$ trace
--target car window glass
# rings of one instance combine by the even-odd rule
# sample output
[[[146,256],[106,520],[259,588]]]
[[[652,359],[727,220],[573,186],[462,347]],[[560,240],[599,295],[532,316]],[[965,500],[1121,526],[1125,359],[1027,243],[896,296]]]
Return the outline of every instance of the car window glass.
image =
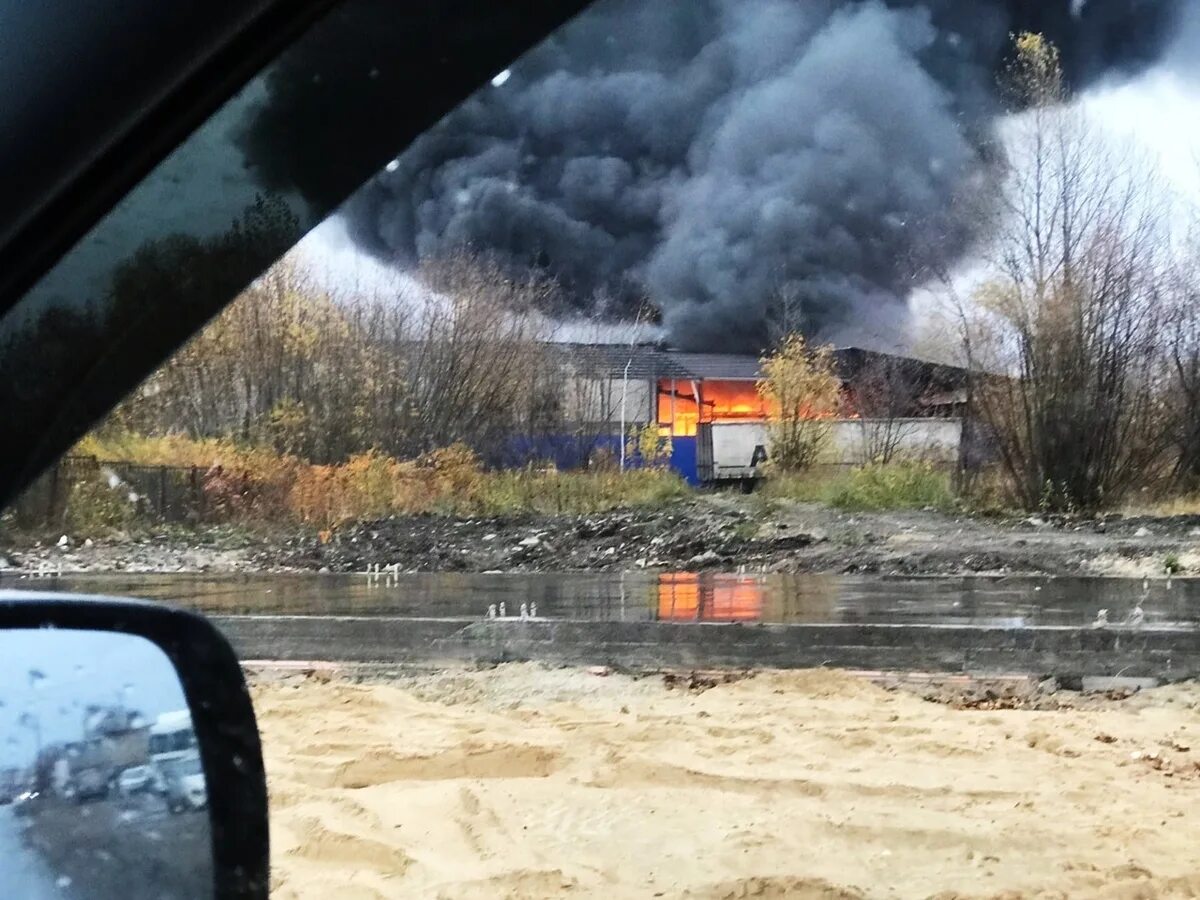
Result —
[[[473,0],[457,0],[457,7],[398,6],[376,0],[355,0],[341,4],[198,129],[74,247],[50,273],[0,319],[0,405],[25,426],[29,441],[0,447],[0,485],[26,479],[63,449],[137,381],[400,148],[435,121],[447,106],[500,67],[544,28],[569,16],[583,1],[529,14],[506,6],[477,10]],[[346,129],[434,70],[443,74],[397,115],[378,119],[369,139],[346,141]],[[275,158],[280,154],[308,160],[303,171]],[[450,29],[456,10],[475,26]]]

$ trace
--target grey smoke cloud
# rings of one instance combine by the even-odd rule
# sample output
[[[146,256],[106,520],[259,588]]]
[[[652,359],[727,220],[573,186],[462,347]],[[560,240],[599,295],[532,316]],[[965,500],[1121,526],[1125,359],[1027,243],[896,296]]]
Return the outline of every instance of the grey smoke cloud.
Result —
[[[690,160],[690,177],[674,190],[662,212],[662,238],[643,270],[651,296],[669,298],[665,308],[666,327],[686,342],[712,346],[728,339],[737,345],[760,343],[769,301],[785,289],[806,320],[825,332],[855,322],[866,332],[900,295],[908,264],[909,230],[929,221],[978,159],[958,122],[952,95],[921,66],[919,57],[937,38],[926,10],[892,10],[872,2],[836,11],[811,34],[800,36],[802,53],[781,42],[775,59],[761,60],[757,35],[736,28],[728,38],[740,58],[767,64],[747,74],[753,81],[734,90],[721,114],[698,134]]]
[[[377,256],[401,266],[464,244],[493,253],[518,266],[543,266],[561,277],[578,310],[622,315],[644,297],[661,310],[670,338],[682,347],[757,350],[766,342],[772,300],[781,290],[798,299],[806,330],[825,337],[878,334],[902,320],[911,279],[932,254],[954,259],[966,249],[972,235],[950,219],[952,196],[986,191],[988,167],[984,136],[996,110],[995,76],[1011,28],[1044,30],[1061,43],[1071,76],[1079,83],[1117,68],[1134,68],[1157,57],[1175,4],[1172,0],[1092,0],[1087,4],[990,0],[692,0],[605,0],[517,62],[501,86],[486,86],[417,142],[346,204],[342,211],[353,238]]]

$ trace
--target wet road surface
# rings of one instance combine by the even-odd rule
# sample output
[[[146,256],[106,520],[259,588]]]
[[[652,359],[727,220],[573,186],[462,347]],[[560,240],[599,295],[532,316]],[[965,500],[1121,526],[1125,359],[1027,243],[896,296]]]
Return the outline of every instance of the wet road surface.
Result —
[[[538,617],[601,621],[677,621],[981,625],[994,627],[1085,626],[1095,621],[1099,609],[1107,609],[1109,622],[1119,625],[1141,602],[1145,628],[1200,627],[1200,579],[1152,580],[1092,577],[901,577],[816,575],[630,572],[623,573],[450,574],[426,573],[373,578],[362,575],[320,574],[274,575],[138,575],[68,576],[52,579],[0,579],[0,588],[51,589],[159,599],[214,614],[363,615],[480,619],[493,607],[511,617],[519,616],[522,604]]]
[[[60,887],[58,881],[37,852],[27,846],[23,839],[24,823],[15,815],[13,806],[0,807],[0,896],[28,900],[71,900],[74,896],[67,885]]]

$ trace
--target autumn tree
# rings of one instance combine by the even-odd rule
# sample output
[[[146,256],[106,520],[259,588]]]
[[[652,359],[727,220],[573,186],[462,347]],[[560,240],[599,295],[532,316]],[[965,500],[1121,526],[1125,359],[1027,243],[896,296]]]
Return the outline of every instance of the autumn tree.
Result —
[[[768,427],[769,455],[774,465],[785,471],[804,471],[817,462],[829,439],[828,419],[836,415],[840,397],[840,383],[835,371],[832,348],[828,346],[810,347],[802,335],[794,333],[784,339],[777,350],[760,361],[762,378],[758,386],[760,395],[772,413]]]
[[[360,333],[352,335],[346,312],[336,306],[303,269],[285,257],[253,283],[229,307],[149,378],[121,413],[126,424],[144,432],[181,430],[195,437],[229,435],[247,442],[277,443],[279,449],[322,460],[340,456],[347,441],[359,443],[365,437],[354,418],[361,401],[356,395],[368,373],[370,350]],[[349,351],[346,345],[352,341],[360,345]]]
[[[493,261],[462,252],[427,262],[406,286],[387,296],[334,296],[294,259],[285,257],[247,288],[233,303],[149,379],[113,416],[123,427],[150,433],[183,432],[195,437],[225,436],[320,462],[335,462],[371,448],[406,458],[461,441],[487,456],[509,433],[551,427],[543,420],[555,412],[544,400],[555,389],[541,345],[543,307],[549,302],[554,283],[537,276],[514,277]]]

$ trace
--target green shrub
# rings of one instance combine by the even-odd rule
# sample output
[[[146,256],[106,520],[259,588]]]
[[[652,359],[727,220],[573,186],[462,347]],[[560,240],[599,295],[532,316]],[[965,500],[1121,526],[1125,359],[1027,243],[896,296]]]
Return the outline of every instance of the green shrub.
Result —
[[[926,463],[912,462],[896,462],[882,465],[869,465],[854,469],[834,486],[827,498],[830,505],[847,510],[878,510],[924,508],[946,509],[952,507],[955,501],[948,475]]]

